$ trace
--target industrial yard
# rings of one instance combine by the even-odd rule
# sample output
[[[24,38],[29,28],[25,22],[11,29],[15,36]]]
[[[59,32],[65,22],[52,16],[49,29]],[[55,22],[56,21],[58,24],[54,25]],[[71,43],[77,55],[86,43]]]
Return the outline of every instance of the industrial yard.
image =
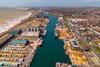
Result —
[[[4,66],[9,67],[7,66],[14,67],[26,67],[30,66],[32,60],[34,55],[35,55],[36,51],[39,46],[41,46],[43,41],[41,36],[40,35],[41,32],[39,31],[42,30],[42,34],[43,33],[44,33],[43,31],[45,31],[45,28],[48,23],[47,18],[39,18],[35,17],[35,19],[33,14],[29,15],[31,16],[26,15],[29,17],[25,18],[23,19],[25,20],[20,21],[19,25],[17,21],[17,23],[18,25],[15,24],[15,26],[13,26],[6,31],[2,30],[5,31],[2,33],[5,33],[1,36],[0,41],[0,49],[1,47],[0,52],[0,66]],[[42,25],[41,29],[40,29],[39,25],[40,26]]]

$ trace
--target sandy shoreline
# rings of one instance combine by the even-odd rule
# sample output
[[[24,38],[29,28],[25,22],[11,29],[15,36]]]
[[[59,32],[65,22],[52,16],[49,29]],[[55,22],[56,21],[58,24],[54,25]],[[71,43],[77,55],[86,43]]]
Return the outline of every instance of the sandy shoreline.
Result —
[[[4,23],[4,20],[0,19],[0,25]]]
[[[6,20],[5,22],[0,25],[0,27],[1,31],[0,29],[0,35],[2,35],[4,31],[5,32],[8,31],[8,30],[16,25],[20,24],[21,22],[22,21],[28,18],[33,14],[31,12],[23,15],[10,20]]]
[[[28,13],[30,11],[19,11],[15,9],[1,9],[0,7],[0,24],[4,23],[7,19],[8,20],[13,19],[17,17]]]

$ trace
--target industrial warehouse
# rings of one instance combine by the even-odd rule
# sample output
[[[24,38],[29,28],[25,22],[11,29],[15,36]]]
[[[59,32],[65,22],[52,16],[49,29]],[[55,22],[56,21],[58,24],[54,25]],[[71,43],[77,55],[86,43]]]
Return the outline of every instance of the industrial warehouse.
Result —
[[[38,20],[35,20],[36,18],[34,20],[33,16],[35,15],[31,15],[31,19],[29,18],[28,20],[30,19],[30,20],[31,21],[26,21],[18,26],[15,26],[15,28],[8,30],[8,31],[4,37],[8,37],[5,39],[4,39],[0,45],[0,66],[11,67],[26,67],[30,66],[32,59],[35,54],[38,47],[42,45],[43,40],[42,39],[43,36],[40,36],[40,34],[44,34],[44,33],[46,34],[45,30],[46,32],[45,28],[48,23],[47,18],[38,18]],[[40,22],[35,24],[34,23],[34,22]],[[28,26],[27,24],[28,22]],[[43,21],[40,21],[41,20]],[[26,27],[23,27],[24,26]]]

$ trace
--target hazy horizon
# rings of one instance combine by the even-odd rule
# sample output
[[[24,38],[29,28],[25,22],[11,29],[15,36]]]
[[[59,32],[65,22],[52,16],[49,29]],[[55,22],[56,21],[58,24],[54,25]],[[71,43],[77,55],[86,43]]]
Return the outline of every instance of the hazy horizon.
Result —
[[[4,0],[0,1],[0,7],[100,7],[100,0],[52,0],[54,1],[50,0],[52,1],[48,0]]]

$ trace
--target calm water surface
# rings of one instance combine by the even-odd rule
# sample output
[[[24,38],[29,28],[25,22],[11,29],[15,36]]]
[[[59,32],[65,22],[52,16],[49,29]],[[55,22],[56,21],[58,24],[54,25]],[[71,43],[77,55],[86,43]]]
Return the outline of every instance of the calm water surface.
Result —
[[[69,58],[69,56],[66,56],[64,50],[63,45],[64,47],[64,42],[63,41],[56,38],[55,39],[54,32],[56,30],[54,30],[56,26],[56,25],[58,22],[56,17],[54,16],[49,16],[50,24],[48,24],[47,29],[48,31],[47,35],[42,39],[44,39],[43,46],[37,50],[37,52],[34,58],[33,59],[32,63],[31,63],[30,67],[55,67],[55,63],[58,62],[65,62],[71,64],[71,62]]]

